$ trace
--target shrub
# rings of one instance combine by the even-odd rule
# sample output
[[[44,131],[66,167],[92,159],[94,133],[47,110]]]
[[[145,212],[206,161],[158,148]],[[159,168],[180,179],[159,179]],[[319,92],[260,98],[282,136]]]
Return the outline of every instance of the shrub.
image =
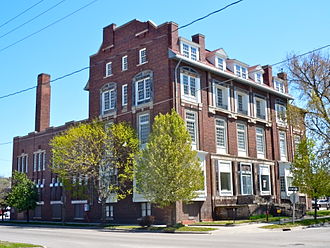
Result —
[[[155,217],[153,216],[145,216],[143,217],[138,219],[138,224],[143,227],[149,227],[154,223]]]

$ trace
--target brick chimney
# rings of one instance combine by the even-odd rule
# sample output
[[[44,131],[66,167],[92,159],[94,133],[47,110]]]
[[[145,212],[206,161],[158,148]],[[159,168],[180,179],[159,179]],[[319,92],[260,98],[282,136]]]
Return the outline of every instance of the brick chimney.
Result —
[[[264,69],[263,79],[265,80],[263,80],[265,84],[271,87],[273,87],[272,76],[272,67],[269,65],[264,65],[266,66],[262,66],[263,71]]]
[[[41,73],[43,74],[38,74],[38,81],[36,97],[36,105],[35,126],[35,131],[39,132],[43,131],[49,127],[50,123],[50,100],[51,94],[50,79],[50,75]]]
[[[103,28],[103,39],[102,48],[106,48],[112,45],[114,45],[114,32],[116,28],[116,24],[112,24],[108,26]]]
[[[192,41],[200,45],[200,60],[203,61],[205,60],[205,36],[202,34],[199,33],[192,36]]]

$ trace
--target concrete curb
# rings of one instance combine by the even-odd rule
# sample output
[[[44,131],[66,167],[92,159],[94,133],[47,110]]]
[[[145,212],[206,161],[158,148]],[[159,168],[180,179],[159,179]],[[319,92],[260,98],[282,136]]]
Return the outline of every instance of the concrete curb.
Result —
[[[140,230],[122,229],[101,229],[101,231],[106,232],[121,232],[125,233],[129,232],[146,233],[157,233],[174,234],[212,234],[212,231],[204,231],[206,232],[198,231],[182,231],[170,232],[166,231],[150,230]],[[214,231],[216,231],[215,229]]]

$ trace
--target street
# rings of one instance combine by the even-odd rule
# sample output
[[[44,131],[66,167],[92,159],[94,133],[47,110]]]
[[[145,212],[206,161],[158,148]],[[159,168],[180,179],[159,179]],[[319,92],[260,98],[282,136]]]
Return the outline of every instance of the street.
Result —
[[[216,231],[211,234],[180,234],[128,232],[110,232],[99,229],[83,229],[50,227],[12,226],[0,225],[0,240],[6,241],[30,243],[43,245],[49,248],[73,248],[90,247],[94,248],[109,247],[141,247],[145,248],[150,247],[154,248],[159,247],[225,247],[318,247],[329,247],[330,241],[330,228],[328,227],[301,229],[303,228],[296,228],[291,231],[273,230],[268,230],[257,228],[263,224],[253,224],[249,225],[242,225],[230,227],[221,227]]]

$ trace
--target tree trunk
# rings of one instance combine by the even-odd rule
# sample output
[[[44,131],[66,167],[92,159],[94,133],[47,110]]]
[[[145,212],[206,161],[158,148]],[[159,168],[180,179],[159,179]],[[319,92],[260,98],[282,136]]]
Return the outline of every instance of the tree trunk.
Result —
[[[26,210],[27,222],[29,222],[29,209]]]
[[[317,217],[317,199],[315,196],[314,201],[314,218],[316,221]]]
[[[170,227],[175,225],[176,223],[176,203],[174,203],[170,205],[168,209],[169,215],[168,213],[167,220],[167,226],[171,226]]]

